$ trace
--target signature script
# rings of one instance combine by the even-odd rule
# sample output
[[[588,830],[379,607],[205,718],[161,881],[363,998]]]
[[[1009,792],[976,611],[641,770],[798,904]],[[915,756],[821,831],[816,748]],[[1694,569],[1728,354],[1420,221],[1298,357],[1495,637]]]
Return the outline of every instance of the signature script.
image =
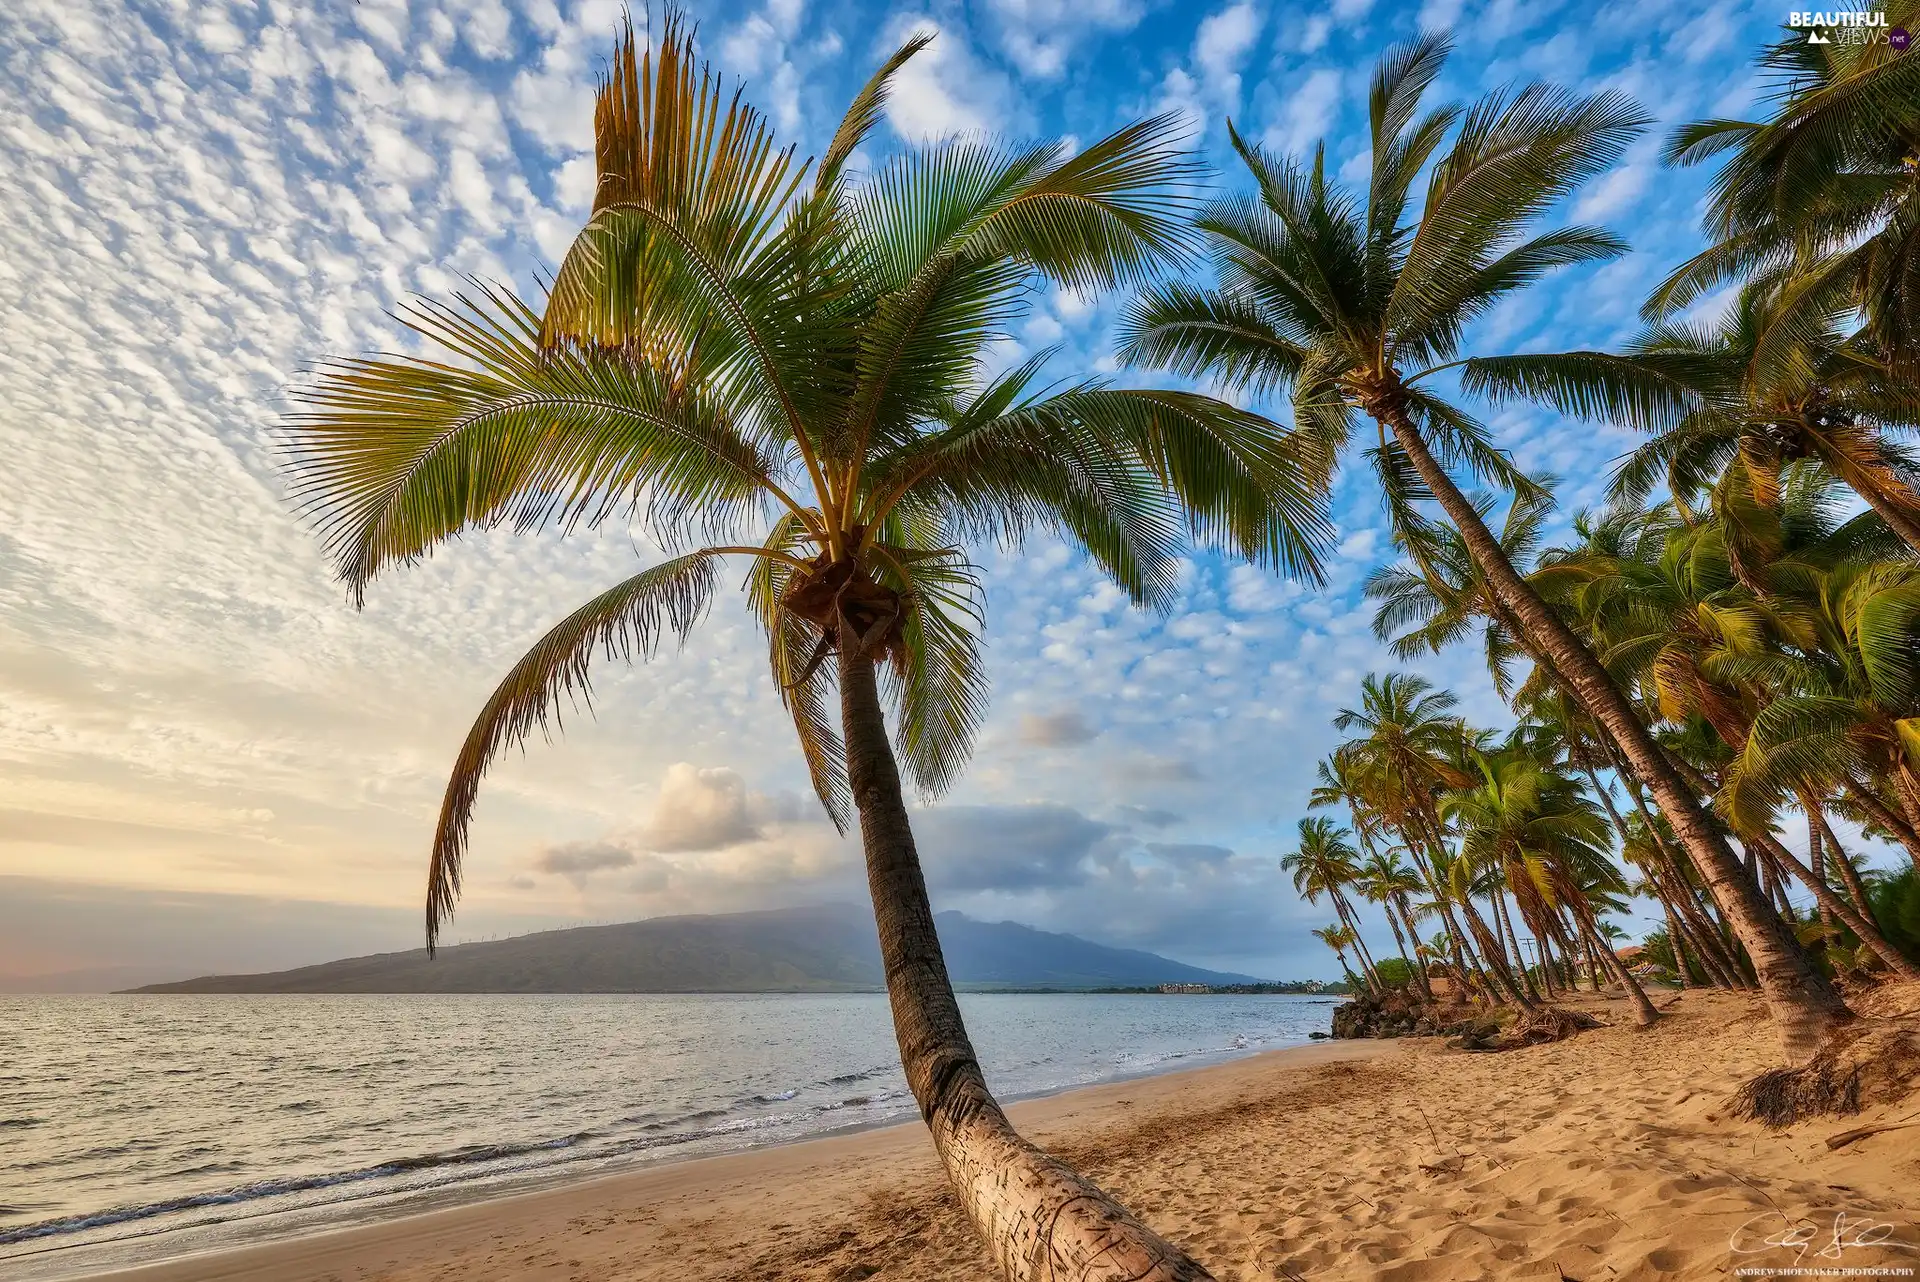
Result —
[[[1735,1254],[1757,1254],[1777,1250],[1793,1250],[1796,1263],[1807,1258],[1838,1260],[1850,1249],[1878,1248],[1912,1251],[1914,1244],[1895,1239],[1896,1225],[1837,1210],[1827,1226],[1806,1217],[1791,1219],[1778,1212],[1762,1212],[1743,1223],[1730,1237],[1729,1250]]]

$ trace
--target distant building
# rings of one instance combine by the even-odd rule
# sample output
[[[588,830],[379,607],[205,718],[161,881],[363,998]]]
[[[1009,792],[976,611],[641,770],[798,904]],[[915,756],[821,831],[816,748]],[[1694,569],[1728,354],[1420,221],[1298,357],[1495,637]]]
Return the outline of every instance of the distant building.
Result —
[[[1208,994],[1213,991],[1210,985],[1198,983],[1163,983],[1158,990],[1164,994]]]

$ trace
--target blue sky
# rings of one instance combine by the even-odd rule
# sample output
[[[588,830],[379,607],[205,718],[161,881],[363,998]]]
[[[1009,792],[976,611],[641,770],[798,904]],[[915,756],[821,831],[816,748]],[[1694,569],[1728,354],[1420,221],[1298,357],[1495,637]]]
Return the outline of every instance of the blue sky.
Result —
[[[448,762],[491,684],[544,627],[648,554],[626,530],[570,537],[473,536],[379,585],[356,615],[283,498],[271,437],[289,383],[319,355],[394,346],[388,310],[412,293],[443,295],[467,273],[529,285],[578,229],[591,188],[590,102],[622,6],[604,1],[178,4],[13,0],[0,30],[0,405],[0,771],[0,976],[102,965],[178,971],[277,965],[414,942],[425,846]],[[1182,606],[1165,620],[1138,615],[1059,545],[987,552],[994,710],[966,781],[920,821],[937,899],[950,906],[1267,975],[1331,974],[1331,957],[1304,933],[1329,915],[1296,903],[1276,871],[1337,708],[1390,659],[1370,635],[1358,584],[1389,550],[1366,474],[1349,470],[1335,497],[1342,544],[1328,588],[1313,591],[1202,555],[1190,564]],[[1702,175],[1657,166],[1660,131],[1701,115],[1740,115],[1760,91],[1750,58],[1785,10],[1726,3],[1613,8],[1566,3],[1173,4],[1160,0],[1010,0],[903,7],[816,0],[695,6],[702,46],[805,152],[818,150],[857,84],[908,33],[937,28],[937,42],[910,66],[867,156],[955,133],[1093,138],[1147,112],[1181,111],[1225,189],[1244,186],[1223,152],[1225,120],[1281,151],[1327,142],[1330,169],[1357,173],[1367,73],[1383,48],[1425,26],[1453,28],[1459,46],[1435,97],[1465,97],[1532,77],[1632,93],[1662,124],[1562,213],[1614,227],[1636,247],[1625,261],[1559,278],[1488,317],[1472,341],[1481,350],[1550,349],[1620,342],[1649,286],[1697,244]],[[819,821],[748,620],[723,605],[686,652],[598,680],[599,714],[494,771],[481,802],[467,899],[455,936],[575,921],[763,906],[858,894],[854,852]],[[1568,509],[1596,500],[1626,435],[1522,410],[1490,418],[1524,467],[1561,475]],[[1044,293],[1001,355],[1059,343],[1059,372],[1105,370],[1115,302]],[[1486,724],[1501,713],[1470,653],[1422,664]]]

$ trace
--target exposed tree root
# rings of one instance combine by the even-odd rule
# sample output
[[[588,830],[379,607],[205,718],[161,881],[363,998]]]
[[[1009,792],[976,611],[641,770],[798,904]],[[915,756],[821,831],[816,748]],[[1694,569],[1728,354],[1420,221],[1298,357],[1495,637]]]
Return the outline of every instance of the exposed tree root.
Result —
[[[1604,1026],[1600,1020],[1583,1012],[1559,1006],[1542,1006],[1530,1011],[1523,1011],[1502,1033],[1495,1044],[1499,1049],[1510,1049],[1566,1040],[1579,1032]]]
[[[1920,1040],[1914,1019],[1896,1020],[1859,1019],[1844,1029],[1802,1067],[1768,1070],[1744,1084],[1730,1102],[1733,1114],[1778,1130],[1815,1117],[1856,1115],[1866,1107],[1896,1102],[1910,1093],[1920,1075]]]

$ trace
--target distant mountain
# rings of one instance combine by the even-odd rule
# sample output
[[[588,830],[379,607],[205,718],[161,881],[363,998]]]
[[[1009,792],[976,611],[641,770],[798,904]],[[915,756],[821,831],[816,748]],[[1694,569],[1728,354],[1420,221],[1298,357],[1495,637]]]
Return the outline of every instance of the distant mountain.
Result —
[[[104,993],[138,984],[152,982],[168,974],[178,974],[178,968],[146,964],[100,967],[18,976],[0,976],[0,994],[67,994]]]
[[[573,928],[443,948],[432,960],[422,950],[366,956],[266,974],[214,976],[132,989],[144,993],[225,993],[782,992],[879,990],[883,985],[875,928],[866,909],[840,905],[722,915],[665,917],[607,926]],[[955,985],[974,988],[1043,987],[1076,988],[1148,986],[1171,982],[1219,984],[1252,982],[1248,976],[1208,971],[1141,951],[1110,948],[1068,935],[1044,932],[1010,922],[986,923],[949,911],[936,920]]]

